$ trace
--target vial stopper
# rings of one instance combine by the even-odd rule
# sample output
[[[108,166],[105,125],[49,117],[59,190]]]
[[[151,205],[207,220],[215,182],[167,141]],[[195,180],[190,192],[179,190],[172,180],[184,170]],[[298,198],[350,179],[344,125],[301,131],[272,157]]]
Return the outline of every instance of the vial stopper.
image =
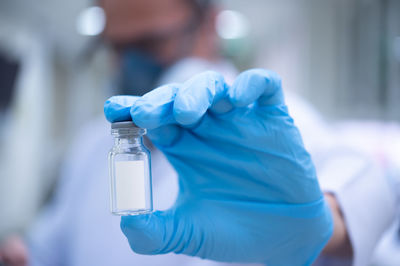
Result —
[[[138,126],[137,125],[132,122],[134,121],[125,121],[121,122],[115,122],[111,124],[111,128],[114,129],[122,129],[127,128],[125,129],[132,128],[138,128]]]

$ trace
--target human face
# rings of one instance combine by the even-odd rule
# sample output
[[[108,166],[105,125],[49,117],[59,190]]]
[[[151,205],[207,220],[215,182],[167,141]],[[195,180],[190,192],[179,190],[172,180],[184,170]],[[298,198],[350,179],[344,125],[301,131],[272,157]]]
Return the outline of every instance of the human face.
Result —
[[[181,36],[187,26],[190,22],[193,13],[187,1],[183,0],[101,0],[100,3],[104,10],[106,15],[106,28],[103,36],[107,42],[119,52],[127,48],[133,47],[142,51],[150,54],[162,63],[167,64],[171,63],[177,59],[181,41]]]

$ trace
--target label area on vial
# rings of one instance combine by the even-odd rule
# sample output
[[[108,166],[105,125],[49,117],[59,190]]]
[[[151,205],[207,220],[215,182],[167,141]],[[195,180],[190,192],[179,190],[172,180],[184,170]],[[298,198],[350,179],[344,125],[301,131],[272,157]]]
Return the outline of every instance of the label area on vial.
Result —
[[[146,209],[146,201],[145,176],[144,161],[138,161],[119,161],[115,162],[115,170],[116,192],[116,203],[118,210],[137,209]]]

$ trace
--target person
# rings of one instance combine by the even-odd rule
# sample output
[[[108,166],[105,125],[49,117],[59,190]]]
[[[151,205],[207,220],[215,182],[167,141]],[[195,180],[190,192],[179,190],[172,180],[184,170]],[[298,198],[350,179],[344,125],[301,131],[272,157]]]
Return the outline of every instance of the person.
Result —
[[[114,97],[106,103],[105,112],[109,120],[114,121],[130,119],[150,129],[149,137],[160,150],[151,145],[156,207],[167,210],[152,215],[123,218],[121,226],[133,250],[140,253],[153,254],[173,251],[221,261],[254,262],[267,262],[286,265],[309,264],[319,253],[330,235],[330,217],[315,178],[314,167],[284,106],[279,80],[272,72],[260,70],[243,72],[231,86],[225,85],[236,74],[227,63],[215,63],[215,53],[207,56],[195,48],[179,56],[174,52],[187,50],[171,48],[181,44],[174,35],[170,48],[174,55],[161,56],[165,65],[170,65],[159,78],[160,83],[184,82],[180,85],[168,85],[160,87],[140,98]],[[157,256],[143,256],[131,251],[119,228],[119,219],[110,215],[107,209],[106,193],[108,184],[106,154],[112,143],[108,135],[109,125],[102,120],[92,122],[78,138],[66,163],[55,199],[40,218],[28,238],[30,264],[35,265],[167,265],[222,265],[217,262],[172,254]],[[380,165],[372,164],[367,154],[360,155],[351,148],[335,152],[340,142],[312,109],[295,96],[286,93],[289,108],[304,137],[305,146],[311,151],[321,183],[339,177],[343,181],[335,183],[342,185],[349,181],[359,184],[360,176],[376,185],[374,192],[369,189],[353,202],[348,196],[353,192],[339,186],[327,185],[326,197],[330,205],[335,227],[334,232],[320,259],[324,265],[340,261],[340,255],[350,256],[349,235],[353,239],[354,265],[365,265],[369,258],[358,251],[370,252],[389,220],[394,204],[391,189],[382,180],[384,174]],[[127,5],[140,14],[139,2],[143,6],[150,5],[150,1],[115,1],[102,1],[108,20],[106,35],[110,42],[129,43],[129,47],[137,47],[138,42],[131,46],[133,33],[129,22],[136,16],[123,15],[114,8],[125,10],[129,14]],[[382,218],[374,228],[371,244],[361,246],[359,236],[366,237],[362,223],[354,224],[354,217],[361,218],[370,225],[377,219],[363,213],[352,214],[366,193],[379,203],[387,203],[387,213],[381,212]],[[212,43],[212,19],[203,21],[195,31],[178,31],[183,39],[206,33],[208,37],[196,39],[196,47],[204,47],[203,40]],[[127,79],[134,65],[130,63],[132,53],[120,61]],[[348,160],[337,160],[345,155],[358,162],[357,168],[348,167],[351,171],[335,171],[339,167],[349,166]],[[294,208],[283,208],[299,202],[315,202],[301,210]],[[213,70],[223,73],[227,81],[214,72],[197,75],[185,82],[191,76],[204,70]],[[161,22],[152,29],[159,29],[163,25],[185,25],[181,22]],[[170,0],[169,6],[183,2]],[[246,104],[256,101],[255,109]],[[370,211],[377,212],[376,205],[372,205]],[[178,193],[177,205],[171,209]],[[272,136],[265,133],[265,128],[269,128]],[[164,38],[162,47],[169,47]],[[286,154],[286,147],[294,154]],[[311,224],[304,226],[304,219]],[[176,178],[179,174],[179,190]],[[141,33],[150,30],[138,29]],[[293,171],[300,175],[292,176]],[[125,81],[118,84],[130,84]]]

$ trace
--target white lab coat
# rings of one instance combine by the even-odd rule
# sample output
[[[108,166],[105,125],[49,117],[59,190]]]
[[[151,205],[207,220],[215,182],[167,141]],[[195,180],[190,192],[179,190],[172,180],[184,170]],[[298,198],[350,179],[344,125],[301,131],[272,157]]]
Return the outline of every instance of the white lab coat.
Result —
[[[139,255],[132,252],[119,227],[120,218],[109,214],[108,189],[109,184],[107,154],[112,145],[112,138],[109,133],[110,127],[103,117],[90,123],[77,138],[65,163],[59,185],[53,201],[39,218],[28,237],[31,265],[51,266],[62,265],[84,266],[89,265],[222,265],[226,264],[175,254],[148,256]],[[347,131],[353,132],[343,125],[334,132],[313,109],[296,96],[288,94],[287,101],[290,111],[303,135],[305,144],[312,154],[323,189],[335,193],[343,211],[353,245],[355,254],[353,262],[319,258],[315,265],[348,265],[363,266],[367,265],[374,248],[380,237],[394,219],[396,201],[394,188],[388,183],[389,163],[383,165],[372,149],[362,149],[370,145],[370,140],[361,141],[361,145],[355,142]],[[173,204],[177,191],[177,175],[162,153],[152,147],[152,166],[155,209],[165,209]],[[201,72],[206,69],[213,69],[225,74],[228,82],[232,81],[236,73],[230,65],[225,63],[213,64],[196,59],[185,59],[177,64],[161,79],[161,83],[183,81],[195,73]],[[398,133],[398,128],[394,127],[393,132]],[[356,140],[360,140],[359,135],[355,134]]]

